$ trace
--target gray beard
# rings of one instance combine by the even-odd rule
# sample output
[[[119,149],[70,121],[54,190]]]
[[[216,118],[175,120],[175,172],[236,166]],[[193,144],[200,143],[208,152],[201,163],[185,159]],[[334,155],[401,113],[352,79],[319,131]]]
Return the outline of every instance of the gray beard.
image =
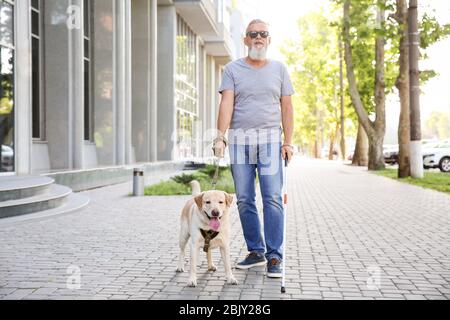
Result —
[[[267,56],[267,47],[265,47],[261,49],[257,49],[253,47],[250,47],[249,50],[249,55],[250,59],[255,60],[262,61],[260,60],[265,60]]]

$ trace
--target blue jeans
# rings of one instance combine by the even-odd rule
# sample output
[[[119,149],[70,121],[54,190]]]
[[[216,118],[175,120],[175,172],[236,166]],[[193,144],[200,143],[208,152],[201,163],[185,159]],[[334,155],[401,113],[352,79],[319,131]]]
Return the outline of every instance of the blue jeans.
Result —
[[[247,246],[249,252],[258,252],[266,255],[267,260],[274,258],[282,261],[282,252],[284,213],[282,199],[283,175],[283,170],[281,154],[281,142],[269,143],[253,145],[248,145],[230,144],[230,153],[231,167],[237,195],[237,202],[242,226]],[[263,202],[264,224],[264,232],[265,244],[261,233],[261,227],[256,206],[256,197],[255,186],[256,172],[258,172],[261,193]]]

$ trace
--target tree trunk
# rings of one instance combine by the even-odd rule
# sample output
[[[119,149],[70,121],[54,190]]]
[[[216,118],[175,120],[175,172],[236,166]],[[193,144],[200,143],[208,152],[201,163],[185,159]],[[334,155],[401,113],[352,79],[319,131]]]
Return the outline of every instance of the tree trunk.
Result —
[[[409,44],[408,9],[406,0],[397,0],[397,11],[394,17],[402,30],[402,34],[400,42],[400,52],[399,63],[400,73],[396,83],[399,93],[401,107],[398,132],[399,150],[399,161],[398,178],[405,178],[410,176],[409,148],[410,138],[410,110],[409,106],[410,102],[409,91]]]
[[[318,107],[316,107],[316,117],[317,121],[316,132],[316,143],[315,141],[316,149],[316,158],[321,160],[322,156],[323,136],[322,116],[322,114],[321,109],[320,111]]]
[[[417,0],[410,0],[409,5],[409,39],[410,43],[409,47],[410,75],[410,131],[411,137],[410,150],[411,172],[411,176],[414,178],[423,178],[423,161],[421,149],[421,130],[420,107],[419,55],[420,57],[419,46],[420,37],[418,29],[418,5]]]
[[[375,126],[375,134],[370,138],[369,157],[369,170],[380,170],[385,169],[385,164],[383,152],[383,143],[385,135],[386,127],[385,102],[386,101],[385,94],[385,37],[381,34],[376,37],[376,71],[375,94],[376,115]],[[385,1],[380,0],[377,10],[377,23],[382,29],[385,21],[385,10],[381,7]]]
[[[364,128],[368,136],[370,145],[369,158],[369,162],[368,166],[369,170],[380,170],[385,168],[383,152],[383,143],[385,132],[386,123],[385,114],[385,92],[384,69],[384,53],[385,37],[380,33],[376,39],[376,74],[375,93],[376,115],[375,123],[371,121],[362,102],[357,86],[353,63],[352,50],[350,40],[350,0],[344,0],[344,29],[345,59],[347,67],[347,76],[349,84],[350,94],[353,105],[358,115],[359,121]],[[377,21],[382,26],[385,20],[385,11],[381,8],[385,1],[380,0],[377,15]]]
[[[334,153],[337,148],[335,148],[336,143],[337,144],[339,132],[339,126],[338,105],[338,90],[336,82],[334,82],[334,119],[336,122],[335,128],[330,128],[330,137],[329,156],[329,160],[335,160],[335,156]],[[337,154],[336,160],[338,159],[338,155]]]
[[[329,150],[328,155],[328,160],[334,160],[333,156],[333,152],[335,143],[336,135],[335,137],[334,133],[331,133],[330,138]]]
[[[314,143],[314,158],[319,159],[321,158],[321,143],[318,137],[316,136]]]
[[[333,129],[331,129],[330,139],[329,154],[329,160],[335,160],[334,153],[335,149],[336,150],[335,146],[337,142],[337,140],[339,133],[339,123],[336,123],[336,126],[333,132]],[[338,159],[337,157],[336,159]]]
[[[340,140],[340,147],[343,161],[347,161],[346,156],[347,152],[346,152],[345,129],[345,104],[344,89],[345,91],[344,84],[343,59],[342,48],[342,41],[343,40],[339,39],[339,49],[340,71],[340,116],[341,124],[340,129],[341,127]]]
[[[369,146],[369,170],[373,170],[374,171],[378,170],[382,170],[385,168],[385,164],[383,150],[383,146],[384,136],[377,136],[372,139],[372,140]],[[376,158],[376,162],[372,162],[370,161]]]
[[[352,162],[352,165],[361,166],[367,166],[368,164],[368,159],[369,149],[368,138],[364,128],[361,124],[359,124],[357,137],[355,149]]]

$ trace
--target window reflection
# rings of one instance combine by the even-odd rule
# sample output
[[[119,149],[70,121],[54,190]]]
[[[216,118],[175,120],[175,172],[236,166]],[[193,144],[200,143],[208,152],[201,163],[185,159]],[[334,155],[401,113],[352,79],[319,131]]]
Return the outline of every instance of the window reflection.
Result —
[[[32,138],[42,140],[45,138],[44,133],[44,118],[45,118],[42,100],[42,66],[43,60],[42,49],[43,51],[42,42],[43,33],[42,35],[42,5],[41,0],[32,0],[31,15],[32,28],[31,30],[32,52]]]
[[[177,145],[179,157],[184,158],[192,157],[196,155],[196,133],[194,124],[198,117],[198,110],[197,71],[197,41],[196,36],[181,17],[177,16],[177,54],[176,91],[175,97],[177,109]]]
[[[0,152],[0,172],[10,172],[14,171],[14,111],[14,50],[0,46],[0,143],[1,147]]]
[[[83,15],[84,15],[83,19],[84,23],[83,29],[84,39],[84,139],[87,141],[93,141],[92,118],[91,87],[91,12],[92,10],[90,1],[84,0],[83,9],[84,7]]]
[[[13,28],[14,23],[13,18],[13,6],[5,1],[0,1],[0,45],[7,46],[14,46],[14,40],[13,42],[14,37]]]

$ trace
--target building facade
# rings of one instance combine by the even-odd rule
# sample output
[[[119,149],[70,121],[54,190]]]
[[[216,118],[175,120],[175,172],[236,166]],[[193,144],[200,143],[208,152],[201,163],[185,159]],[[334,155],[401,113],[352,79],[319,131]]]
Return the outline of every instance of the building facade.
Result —
[[[0,175],[11,174],[23,175],[167,161],[204,159],[211,156],[208,132],[215,127],[219,101],[218,89],[223,65],[236,58],[242,38],[232,37],[230,30],[243,30],[243,25],[231,26],[230,16],[234,14],[229,0],[0,0],[0,128],[1,156]]]

